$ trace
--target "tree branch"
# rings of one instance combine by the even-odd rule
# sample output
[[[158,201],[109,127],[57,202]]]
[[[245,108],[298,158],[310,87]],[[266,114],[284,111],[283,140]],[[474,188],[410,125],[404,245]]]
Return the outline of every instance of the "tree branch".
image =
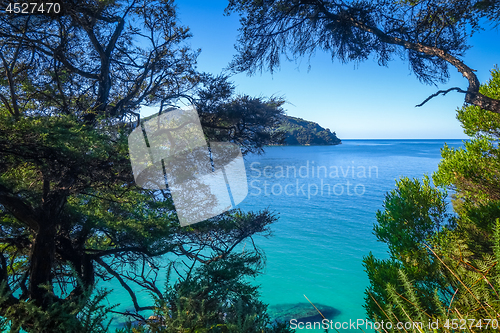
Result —
[[[5,72],[8,82],[11,96],[12,106],[14,113],[14,115],[17,119],[20,115],[20,113],[18,104],[17,100],[17,96],[14,85],[14,81],[12,73],[6,60],[2,53],[0,53],[0,57],[3,63],[4,69],[5,67]],[[12,60],[15,61],[16,59]]]
[[[391,36],[375,26],[371,26],[352,17],[349,20],[353,27],[372,34],[379,38],[384,43],[401,46],[405,48],[419,53],[437,57],[445,61],[454,67],[470,82],[466,93],[465,102],[481,107],[483,109],[497,113],[500,113],[500,101],[486,96],[479,92],[480,84],[476,75],[472,69],[465,65],[462,61],[440,48],[436,47],[408,41],[398,37]],[[340,22],[344,22],[346,18],[342,19],[339,15],[331,13],[322,2],[318,0],[316,3],[325,16],[332,21]]]
[[[100,264],[107,272],[116,278],[121,285],[129,294],[133,302],[135,310],[137,311],[150,310],[154,310],[154,306],[152,306],[140,307],[138,303],[136,295],[130,287],[117,272],[112,269],[102,258],[95,258],[96,262]]]
[[[20,301],[12,295],[10,287],[8,283],[9,280],[7,268],[7,263],[3,254],[4,253],[0,253],[0,281],[5,281],[5,289],[4,291],[5,295],[8,295],[5,301],[7,304],[11,306],[16,304]],[[4,307],[2,307],[2,310],[4,310]]]
[[[465,91],[458,87],[454,87],[446,90],[440,90],[430,96],[421,103],[417,105],[416,106],[416,107],[420,107],[422,106],[430,100],[435,97],[436,97],[441,94],[445,95],[451,91],[455,90],[456,91],[467,94],[467,91]]]
[[[14,196],[10,192],[7,188],[0,184],[0,204],[6,208],[11,214],[21,222],[24,223],[34,231],[38,232],[39,228],[39,223],[33,210],[30,206],[29,206],[22,200]]]

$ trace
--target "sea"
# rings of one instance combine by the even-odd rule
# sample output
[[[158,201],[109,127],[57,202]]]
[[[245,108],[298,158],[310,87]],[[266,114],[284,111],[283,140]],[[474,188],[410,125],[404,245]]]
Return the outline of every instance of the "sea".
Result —
[[[382,210],[385,194],[394,189],[398,179],[405,177],[422,179],[426,175],[431,176],[437,169],[441,158],[440,151],[445,144],[456,148],[463,147],[463,140],[344,140],[340,146],[267,146],[263,154],[246,156],[245,163],[248,185],[248,196],[237,207],[245,211],[271,210],[279,219],[271,226],[273,237],[254,237],[254,243],[265,253],[266,265],[263,273],[251,282],[260,286],[261,299],[269,305],[270,313],[276,318],[297,319],[293,323],[299,328],[302,320],[304,327],[297,332],[324,332],[323,328],[305,329],[307,322],[321,321],[321,317],[316,315],[313,303],[341,331],[360,331],[352,327],[353,322],[367,326],[361,326],[364,331],[371,331],[363,306],[368,280],[362,264],[363,257],[371,252],[379,259],[388,258],[387,245],[378,241],[373,233],[377,210]],[[124,293],[114,294],[112,300],[125,305],[131,302]],[[121,289],[117,282],[112,282],[116,290]],[[250,241],[244,247],[252,247]]]

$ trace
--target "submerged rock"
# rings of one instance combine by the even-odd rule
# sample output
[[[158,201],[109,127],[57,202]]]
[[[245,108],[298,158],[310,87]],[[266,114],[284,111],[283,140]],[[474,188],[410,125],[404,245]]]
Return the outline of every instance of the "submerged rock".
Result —
[[[272,305],[268,307],[268,312],[272,320],[277,320],[283,322],[287,322],[293,319],[297,319],[297,321],[308,322],[321,321],[323,318],[313,306],[309,303],[303,302],[305,303],[290,303],[284,304]],[[318,309],[326,318],[330,320],[336,316],[341,313],[339,310],[333,307],[318,303],[315,303],[315,305]]]

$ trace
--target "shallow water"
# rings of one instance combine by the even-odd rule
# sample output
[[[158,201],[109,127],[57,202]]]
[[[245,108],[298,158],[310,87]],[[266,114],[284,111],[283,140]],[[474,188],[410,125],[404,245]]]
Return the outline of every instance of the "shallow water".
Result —
[[[268,209],[279,215],[279,221],[272,226],[274,236],[270,238],[255,237],[256,244],[265,251],[267,262],[265,272],[254,281],[259,285],[263,301],[270,304],[270,314],[279,318],[294,316],[309,321],[320,321],[322,317],[307,311],[308,301],[305,296],[329,317],[333,322],[347,323],[365,318],[364,303],[364,293],[368,280],[362,266],[362,258],[371,251],[379,258],[387,257],[385,244],[378,242],[372,232],[376,211],[382,208],[385,193],[395,188],[395,180],[403,176],[422,178],[424,174],[431,175],[437,168],[440,158],[440,150],[446,141],[450,147],[459,147],[463,145],[462,140],[345,140],[341,146],[315,146],[267,147],[263,155],[246,156],[245,163],[250,193],[238,207],[246,211]],[[106,286],[116,289],[109,302],[122,304],[120,308],[131,308],[131,301],[119,285],[114,281]],[[149,299],[148,293],[138,294],[139,301]],[[310,332],[322,332],[322,330],[306,330]]]
[[[395,188],[395,180],[403,176],[422,178],[424,174],[430,175],[436,170],[441,157],[439,152],[445,141],[452,147],[462,146],[462,140],[347,140],[338,146],[268,147],[264,155],[249,157],[246,162],[249,185],[249,195],[240,206],[246,210],[257,210],[268,208],[279,214],[279,221],[273,227],[275,236],[269,239],[259,238],[256,243],[266,251],[267,263],[265,274],[256,280],[261,285],[262,299],[271,305],[304,303],[306,295],[312,302],[330,306],[340,311],[331,318],[334,322],[347,322],[365,318],[364,303],[364,293],[368,280],[362,266],[362,258],[371,251],[379,258],[387,257],[385,244],[378,242],[372,232],[376,211],[382,208],[385,193]]]

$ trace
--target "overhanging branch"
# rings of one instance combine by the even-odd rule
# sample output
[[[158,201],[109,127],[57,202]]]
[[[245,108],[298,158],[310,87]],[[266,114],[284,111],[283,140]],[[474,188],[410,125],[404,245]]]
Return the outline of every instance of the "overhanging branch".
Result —
[[[417,105],[416,106],[416,107],[420,107],[422,106],[430,100],[435,97],[436,97],[441,94],[445,95],[451,91],[455,90],[456,91],[458,92],[467,94],[467,91],[465,91],[462,89],[458,87],[454,87],[446,90],[440,90],[430,96],[421,103]]]
[[[383,43],[401,46],[406,49],[414,51],[428,56],[440,58],[457,69],[468,81],[469,86],[466,92],[465,102],[466,102],[480,107],[491,112],[500,113],[500,100],[488,97],[479,92],[480,84],[478,79],[473,69],[469,67],[462,61],[439,47],[427,45],[419,42],[414,42],[390,35],[379,28],[375,26],[351,17],[349,19],[351,26],[374,35]],[[329,11],[321,1],[316,1],[318,9],[325,15],[327,19],[338,22],[346,21],[345,19]]]

